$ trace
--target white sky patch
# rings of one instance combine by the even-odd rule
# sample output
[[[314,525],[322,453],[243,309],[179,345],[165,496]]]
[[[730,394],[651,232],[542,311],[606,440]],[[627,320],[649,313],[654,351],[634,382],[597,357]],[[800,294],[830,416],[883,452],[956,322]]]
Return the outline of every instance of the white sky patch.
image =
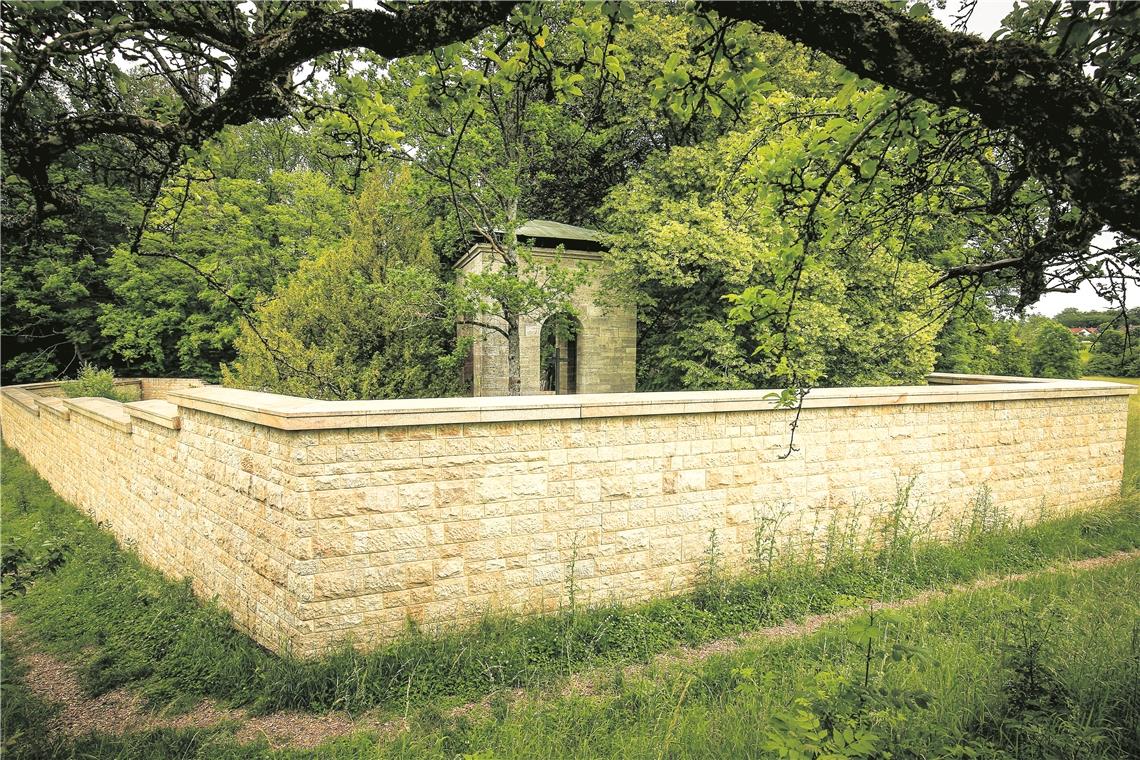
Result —
[[[1014,0],[978,0],[974,10],[967,24],[967,31],[987,39],[1000,27],[1003,19],[1014,7]],[[959,12],[960,4],[959,0],[947,0],[946,8],[931,7],[932,15],[948,26],[953,22],[954,18]]]

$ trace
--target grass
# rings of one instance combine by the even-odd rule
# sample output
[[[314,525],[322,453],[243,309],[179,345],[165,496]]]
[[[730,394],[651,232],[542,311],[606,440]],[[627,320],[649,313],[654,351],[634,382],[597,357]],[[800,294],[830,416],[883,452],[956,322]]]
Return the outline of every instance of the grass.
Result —
[[[226,730],[145,732],[124,737],[95,736],[58,748],[60,757],[345,758],[664,758],[776,757],[775,744],[791,745],[809,759],[822,755],[805,749],[813,744],[835,751],[832,757],[894,757],[1065,758],[1095,760],[1138,756],[1140,743],[1140,559],[1078,573],[1053,572],[989,589],[962,593],[903,612],[876,611],[798,639],[756,641],[730,653],[695,662],[658,665],[633,674],[615,670],[597,675],[585,695],[529,695],[513,700],[499,693],[479,708],[451,715],[430,704],[410,711],[410,730],[388,739],[361,733],[325,744],[317,751],[272,750],[264,744],[238,745]]]
[[[479,715],[441,719],[429,712],[417,714],[412,730],[382,747],[376,756],[405,758],[463,756],[489,750],[494,758],[659,757],[761,757],[770,731],[778,740],[797,739],[805,733],[795,727],[810,720],[879,737],[866,756],[940,757],[967,747],[983,756],[1002,757],[1001,749],[1016,749],[1016,757],[1125,757],[1140,751],[1140,696],[1135,688],[1140,667],[1135,620],[1140,612],[1140,562],[1078,575],[1050,574],[1001,589],[970,593],[886,620],[882,612],[868,637],[868,616],[800,640],[759,643],[707,662],[653,669],[637,677],[611,677],[593,696],[530,701],[497,709],[494,705]],[[1030,668],[1036,669],[1036,683],[1025,683]]]
[[[1126,492],[1140,491],[1140,392],[1130,397],[1128,411],[1127,436],[1125,452],[1125,464],[1124,487]],[[1089,376],[1082,379],[1093,380],[1099,380],[1140,386],[1140,378],[1130,378]]]

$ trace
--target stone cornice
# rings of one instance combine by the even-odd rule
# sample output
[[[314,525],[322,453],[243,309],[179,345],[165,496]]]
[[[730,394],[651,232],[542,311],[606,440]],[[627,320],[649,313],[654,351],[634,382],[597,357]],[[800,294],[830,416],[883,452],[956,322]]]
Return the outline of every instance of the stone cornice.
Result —
[[[63,407],[107,423],[129,428],[131,418],[141,418],[172,429],[178,429],[180,408],[209,413],[281,430],[295,431],[499,422],[735,412],[778,412],[774,390],[676,392],[389,400],[327,401],[215,386],[200,387],[169,391],[170,402],[135,402],[125,405],[105,399],[64,399]],[[935,373],[928,376],[929,385],[832,388],[815,389],[804,399],[803,408],[914,405],[1129,395],[1138,391],[1134,386],[1101,381],[1063,380]],[[4,387],[3,393],[32,412],[39,413],[36,390],[47,390],[52,383]]]
[[[324,401],[213,386],[171,392],[170,398],[180,407],[211,413],[282,430],[312,430],[565,419],[777,410],[773,390],[606,394],[394,400]],[[1026,379],[938,374],[930,376],[931,385],[815,389],[804,400],[804,408],[906,405],[1128,395],[1137,391],[1133,386],[1098,381]]]

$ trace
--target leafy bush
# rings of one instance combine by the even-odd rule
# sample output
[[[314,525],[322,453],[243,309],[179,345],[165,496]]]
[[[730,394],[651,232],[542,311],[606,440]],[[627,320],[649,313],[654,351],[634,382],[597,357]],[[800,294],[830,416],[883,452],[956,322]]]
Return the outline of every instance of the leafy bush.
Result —
[[[122,402],[137,401],[140,395],[137,389],[116,386],[116,378],[113,369],[99,369],[92,364],[84,362],[81,367],[76,379],[62,383],[62,389],[67,396],[72,398],[81,397],[102,397]]]
[[[1137,348],[1135,339],[1128,340],[1122,330],[1105,330],[1093,344],[1090,350],[1089,360],[1085,370],[1086,374],[1117,377],[1140,377],[1140,352]]]
[[[462,390],[460,368],[467,354],[467,344],[455,345],[455,322],[445,284],[439,276],[440,263],[432,248],[430,219],[413,197],[411,176],[406,168],[395,174],[378,171],[367,176],[351,224],[351,235],[339,245],[322,250],[302,262],[298,271],[278,285],[273,298],[259,305],[235,342],[238,358],[221,369],[225,385],[301,396],[330,399],[435,397],[459,395]]]

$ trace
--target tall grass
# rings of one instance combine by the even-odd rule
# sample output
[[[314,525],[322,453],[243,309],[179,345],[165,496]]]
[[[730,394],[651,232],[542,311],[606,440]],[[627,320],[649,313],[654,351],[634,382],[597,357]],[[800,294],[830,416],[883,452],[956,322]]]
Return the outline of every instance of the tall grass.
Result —
[[[450,712],[431,702],[409,711],[409,730],[394,737],[376,737],[364,732],[326,743],[317,750],[270,750],[265,743],[240,746],[227,730],[143,732],[122,737],[94,736],[61,748],[60,757],[169,758],[478,758],[482,760],[524,758],[758,758],[779,756],[771,746],[799,742],[805,759],[823,754],[805,749],[804,732],[810,729],[816,746],[834,749],[836,733],[867,741],[863,751],[849,743],[832,757],[948,758],[1114,760],[1140,754],[1140,561],[1132,561],[1080,573],[1047,573],[1001,587],[958,594],[901,613],[877,610],[798,639],[749,641],[736,650],[703,660],[663,662],[638,671],[600,671],[577,695],[533,694],[513,699],[501,691],[476,708]]]
[[[492,709],[448,717],[427,711],[416,714],[411,730],[375,752],[375,757],[412,758],[481,756],[499,758],[659,758],[778,757],[768,742],[798,738],[796,722],[817,719],[820,727],[876,736],[871,749],[854,757],[1088,758],[1135,757],[1140,748],[1140,653],[1135,625],[1140,609],[1140,562],[1078,574],[1047,574],[1003,588],[964,594],[898,615],[860,618],[802,639],[750,643],[740,650],[704,661],[663,665],[641,673],[599,678],[590,696],[521,701],[498,713]],[[865,633],[874,628],[868,661]]]
[[[46,648],[78,663],[85,688],[97,694],[122,685],[137,688],[156,704],[185,704],[206,696],[259,709],[364,710],[378,706],[402,711],[411,705],[475,699],[504,688],[540,686],[587,666],[641,662],[678,644],[698,644],[806,615],[840,609],[859,600],[893,598],[994,574],[1037,568],[1055,560],[1093,556],[1140,546],[1140,500],[1130,500],[1104,510],[1023,527],[986,523],[964,528],[957,542],[945,545],[922,539],[905,503],[896,506],[897,517],[883,524],[885,540],[857,545],[840,530],[826,542],[823,564],[800,557],[768,557],[762,543],[756,553],[766,571],[728,579],[718,571],[716,548],[711,546],[706,583],[694,593],[639,605],[567,609],[561,614],[529,618],[489,614],[476,626],[428,634],[410,627],[398,641],[363,654],[346,645],[310,661],[268,653],[232,627],[229,617],[217,606],[196,600],[186,584],[173,583],[147,567],[52,491],[13,451],[4,449],[3,514],[6,540],[20,547],[30,568],[64,544],[66,561],[5,604]]]

